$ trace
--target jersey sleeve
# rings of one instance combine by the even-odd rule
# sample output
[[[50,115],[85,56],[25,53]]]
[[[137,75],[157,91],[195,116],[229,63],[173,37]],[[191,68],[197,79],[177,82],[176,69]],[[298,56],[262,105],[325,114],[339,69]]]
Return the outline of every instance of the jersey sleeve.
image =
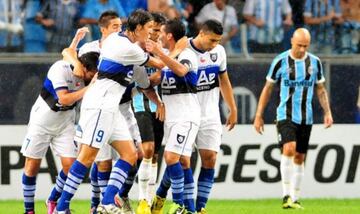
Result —
[[[195,53],[192,51],[188,49],[187,49],[181,53],[178,58],[178,60],[179,62],[187,67],[189,72],[193,72],[197,73],[198,67],[197,57]]]
[[[219,45],[220,48],[219,49],[220,60],[221,60],[220,64],[219,73],[223,73],[227,71],[227,58],[225,50],[223,46]]]
[[[267,75],[265,80],[275,83],[279,80],[281,67],[282,65],[282,60],[277,58],[275,59],[274,59],[271,65]]]
[[[142,50],[139,46],[135,44],[131,44],[132,46],[127,52],[126,56],[124,56],[123,61],[125,65],[140,65],[140,66],[144,65],[148,62],[149,58],[149,55]]]
[[[57,90],[68,89],[68,87],[66,75],[66,70],[71,68],[69,66],[64,64],[56,63],[50,69],[47,76],[48,78],[51,82],[55,91]]]
[[[317,66],[316,83],[317,84],[326,82],[325,81],[325,80],[323,68],[320,58],[319,60],[318,58],[316,63],[317,63],[316,67]]]
[[[134,66],[133,72],[134,72],[133,76],[133,80],[136,82],[138,87],[145,89],[149,87],[150,86],[150,82],[148,78],[148,75],[144,66]]]

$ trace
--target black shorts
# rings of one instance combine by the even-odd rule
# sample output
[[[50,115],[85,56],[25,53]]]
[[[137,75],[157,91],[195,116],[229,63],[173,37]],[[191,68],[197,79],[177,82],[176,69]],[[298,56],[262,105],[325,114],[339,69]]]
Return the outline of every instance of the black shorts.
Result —
[[[311,132],[312,126],[313,125],[308,125],[302,124],[300,125],[288,120],[277,121],[278,140],[281,147],[286,143],[293,141],[297,142],[296,143],[296,152],[301,153],[306,153],[308,149],[309,145],[309,140]]]
[[[143,142],[147,142],[151,141],[155,143],[155,152],[156,154],[160,150],[164,133],[163,126],[163,122],[159,121],[161,120],[156,119],[156,114],[154,113],[148,112],[144,111],[146,112],[137,112],[135,113],[135,117],[137,121],[142,141]]]

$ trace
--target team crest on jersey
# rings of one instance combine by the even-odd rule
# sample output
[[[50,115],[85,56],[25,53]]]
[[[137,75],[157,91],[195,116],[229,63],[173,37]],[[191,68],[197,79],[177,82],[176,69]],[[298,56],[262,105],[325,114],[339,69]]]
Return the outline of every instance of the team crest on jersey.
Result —
[[[310,65],[307,70],[308,74],[312,75],[311,74],[313,73],[313,69]]]
[[[216,62],[218,57],[217,53],[210,53],[210,59],[214,62]]]
[[[184,142],[185,136],[183,135],[177,134],[177,140],[179,144],[182,144]]]

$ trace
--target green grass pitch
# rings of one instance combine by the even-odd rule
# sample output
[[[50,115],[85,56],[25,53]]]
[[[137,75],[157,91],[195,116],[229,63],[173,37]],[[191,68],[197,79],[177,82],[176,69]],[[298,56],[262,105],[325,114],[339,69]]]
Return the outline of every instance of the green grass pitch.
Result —
[[[267,200],[210,200],[207,206],[207,210],[209,214],[280,214],[285,213],[318,214],[360,214],[360,199],[305,199],[301,201],[305,209],[303,210],[281,210],[281,199],[269,199]],[[0,214],[19,214],[23,213],[23,208],[22,201],[0,201]],[[88,214],[90,205],[89,201],[74,200],[71,205],[74,214]],[[43,201],[36,201],[36,214],[45,214],[46,212],[45,206]],[[165,207],[165,214],[169,206],[168,202]],[[136,203],[134,202],[132,207],[136,208]]]

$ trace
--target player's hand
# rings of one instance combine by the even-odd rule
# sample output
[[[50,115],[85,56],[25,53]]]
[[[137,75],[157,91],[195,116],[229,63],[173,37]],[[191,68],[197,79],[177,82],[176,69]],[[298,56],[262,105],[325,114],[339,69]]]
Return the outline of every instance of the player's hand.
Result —
[[[324,124],[325,128],[328,128],[332,126],[333,122],[332,114],[329,112],[330,113],[326,113],[324,116]]]
[[[76,33],[74,37],[74,40],[75,38],[78,42],[79,41],[81,40],[85,37],[86,33],[90,32],[88,28],[89,27],[81,27],[83,28],[79,28]]]
[[[259,134],[263,134],[264,130],[264,122],[262,117],[260,116],[255,116],[255,119],[253,124],[255,129]]]
[[[226,121],[226,126],[228,129],[228,131],[232,130],[234,127],[236,123],[237,125],[237,112],[235,111],[230,111],[229,115]]]
[[[261,28],[265,26],[265,22],[261,19],[256,19],[255,21],[255,25],[259,28]]]
[[[145,44],[146,50],[147,51],[156,55],[158,55],[162,52],[162,48],[160,43],[155,42],[149,39],[148,38]]]
[[[163,103],[161,103],[157,105],[156,116],[157,119],[161,121],[164,121],[165,119],[165,107]]]

